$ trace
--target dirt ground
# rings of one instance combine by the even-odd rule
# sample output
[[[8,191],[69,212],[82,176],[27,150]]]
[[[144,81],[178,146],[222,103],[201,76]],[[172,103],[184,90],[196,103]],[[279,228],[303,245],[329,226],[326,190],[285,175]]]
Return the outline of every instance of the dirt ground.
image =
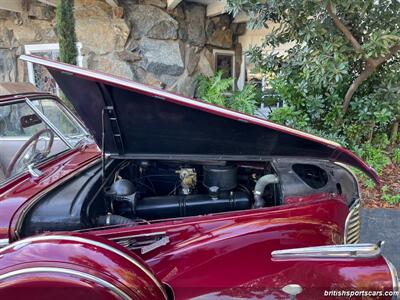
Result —
[[[391,204],[387,202],[382,199],[383,191],[379,188],[375,188],[371,189],[366,187],[361,184],[362,191],[363,207],[366,208],[400,208],[400,202],[397,202],[397,204]],[[381,187],[386,186],[390,189],[385,193],[389,193],[393,195],[400,195],[400,166],[396,166],[395,164],[390,164],[383,170],[380,177],[382,182]]]

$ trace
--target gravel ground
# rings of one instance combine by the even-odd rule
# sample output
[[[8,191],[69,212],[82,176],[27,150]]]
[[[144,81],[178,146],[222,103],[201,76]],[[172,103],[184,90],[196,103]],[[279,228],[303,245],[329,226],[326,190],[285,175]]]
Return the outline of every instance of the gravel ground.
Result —
[[[383,255],[393,263],[398,271],[400,273],[400,257],[399,253],[400,249],[400,209],[361,209],[361,242],[370,243],[375,243],[382,240],[386,241],[383,247]]]

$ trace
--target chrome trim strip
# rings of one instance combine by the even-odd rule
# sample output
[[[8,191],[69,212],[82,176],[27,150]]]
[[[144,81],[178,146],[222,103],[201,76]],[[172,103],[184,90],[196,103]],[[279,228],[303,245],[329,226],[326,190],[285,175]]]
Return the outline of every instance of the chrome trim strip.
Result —
[[[32,101],[27,98],[25,98],[25,101],[28,106],[38,115],[41,120],[57,134],[62,141],[71,149],[73,149],[73,146],[66,138],[56,126],[54,126],[50,120],[34,105]]]
[[[396,300],[400,299],[400,284],[399,280],[398,273],[395,267],[386,257],[382,255],[382,256],[386,262],[390,271],[392,279],[392,289],[394,293],[392,297],[392,300]]]
[[[0,248],[2,248],[8,245],[9,243],[9,239],[7,238],[3,239],[0,239]]]
[[[108,289],[114,293],[122,299],[127,300],[133,299],[127,295],[124,291],[104,280],[93,275],[79,271],[64,268],[48,267],[33,267],[31,268],[26,268],[13,271],[0,275],[0,281],[13,277],[21,275],[36,273],[58,273],[71,275],[86,279],[94,282]]]
[[[343,245],[334,245],[311,247],[280,250],[273,251],[271,255],[273,259],[287,259],[320,258],[324,259],[335,258],[373,258],[379,256],[381,253],[381,249],[378,245],[374,244],[345,244]]]
[[[80,237],[75,236],[55,235],[51,235],[47,236],[37,236],[29,237],[25,239],[15,242],[1,249],[0,248],[0,253],[13,248],[33,242],[42,241],[46,241],[63,240],[76,242],[93,245],[94,246],[110,251],[127,260],[140,269],[152,280],[161,291],[165,298],[167,300],[167,295],[161,283],[157,279],[152,272],[139,262],[121,251],[115,248],[100,242]]]
[[[107,240],[118,241],[126,239],[135,238],[146,237],[150,237],[157,236],[166,235],[166,232],[164,231],[162,232],[154,232],[141,234],[135,235],[124,236],[111,238],[107,238],[109,239]]]

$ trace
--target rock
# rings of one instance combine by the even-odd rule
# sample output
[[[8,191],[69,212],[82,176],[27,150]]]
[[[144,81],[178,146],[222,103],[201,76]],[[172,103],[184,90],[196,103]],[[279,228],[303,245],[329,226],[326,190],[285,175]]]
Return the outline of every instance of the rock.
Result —
[[[130,29],[124,19],[113,18],[113,12],[112,7],[103,1],[93,0],[77,0],[75,3],[75,9],[74,14],[76,21],[76,29],[77,39],[83,43],[83,47],[88,51],[92,51],[100,55],[102,55],[114,51],[119,51],[123,50],[128,38],[130,31]]]
[[[187,41],[188,38],[188,34],[187,29],[185,24],[180,24],[178,32],[178,38],[183,41]]]
[[[52,7],[47,5],[43,5],[39,3],[32,2],[29,6],[28,15],[37,19],[44,20],[52,20],[55,16],[55,8]]]
[[[132,39],[130,39],[125,46],[125,50],[132,52],[134,52],[140,50],[140,40]]]
[[[13,19],[10,19],[0,25],[1,40],[4,40],[4,37],[8,38],[2,31],[3,28],[13,33],[12,34],[11,46],[14,47],[21,45],[31,44],[40,41],[44,43],[53,43],[57,41],[57,37],[50,21],[37,20],[29,19],[22,25],[16,25]]]
[[[196,68],[200,59],[200,55],[198,54],[199,50],[199,48],[197,47],[187,46],[186,55],[186,63],[185,61],[186,68],[188,75],[192,75]]]
[[[13,31],[5,27],[5,28],[0,29],[0,49],[3,48],[7,48],[9,49],[17,47],[18,43],[14,36]]]
[[[140,4],[144,4],[151,5],[162,8],[166,8],[167,6],[167,5],[166,1],[160,0],[141,0],[140,3]]]
[[[141,42],[140,50],[144,58],[142,62],[142,67],[146,70],[153,73],[158,74],[165,74],[175,76],[182,74],[184,70],[184,62],[183,62],[180,44],[178,41],[174,41],[156,40],[147,38],[143,38]]]
[[[169,88],[169,90],[188,97],[194,97],[196,85],[195,87],[195,77],[189,76],[189,74],[185,73],[184,74],[184,75],[179,78],[174,85]]]
[[[133,74],[133,80],[140,83],[145,83],[146,74],[148,74],[148,72],[139,66],[133,65],[131,67]]]
[[[212,76],[214,73],[213,60],[213,56],[211,52],[207,49],[205,48],[200,52],[199,57],[200,55],[199,61],[197,67],[197,72],[205,75],[206,76]]]
[[[228,14],[222,14],[220,15],[212,18],[212,20],[213,22],[218,25],[219,28],[229,28],[231,23],[231,16]]]
[[[80,4],[80,6],[87,7],[95,5],[98,1],[99,0],[76,0],[75,3],[75,7],[79,6]]]
[[[12,12],[11,11],[3,10],[0,9],[0,20],[6,20],[11,18],[12,14]]]
[[[6,49],[0,49],[0,82],[15,82],[17,74],[16,73],[16,58],[12,50]]]
[[[130,31],[128,26],[124,19],[113,19],[115,20],[110,20],[111,24],[111,30],[114,36],[115,45],[114,46],[114,50],[118,51],[118,50],[123,48],[125,45],[129,36]]]
[[[129,28],[123,19],[97,18],[85,18],[76,20],[76,29],[77,39],[83,42],[83,47],[95,52],[100,55],[114,51],[119,51],[123,50],[129,35]]]
[[[222,48],[230,49],[233,45],[232,32],[229,28],[225,30],[216,30],[209,38],[207,42],[210,45]]]
[[[116,53],[120,59],[121,60],[132,63],[133,62],[135,62],[141,60],[142,58],[138,53],[134,52],[132,52],[124,50]]]
[[[75,19],[104,18],[102,19],[111,18],[112,16],[112,6],[111,6],[104,1],[96,0],[75,0],[75,2],[74,15]]]
[[[129,64],[119,59],[118,55],[114,54],[102,55],[100,56],[96,55],[92,52],[89,56],[87,63],[87,68],[101,71],[130,79],[134,78],[133,77],[133,73],[131,69]]]
[[[117,7],[113,7],[112,10],[112,15],[113,19],[121,19],[123,17],[124,13],[123,7],[119,7],[119,6]]]
[[[172,16],[176,19],[180,21],[184,20],[185,18],[185,14],[182,7],[183,7],[182,5],[178,5],[175,9],[171,10],[168,11],[171,16]]]
[[[132,68],[133,70],[134,75],[133,76],[133,80],[139,82],[147,84],[153,86],[157,88],[165,89],[167,86],[171,86],[172,85],[176,82],[177,78],[177,77],[169,75],[161,74],[162,75],[152,73],[147,71],[141,67],[136,65]]]
[[[178,78],[179,77],[167,75],[166,74],[162,74],[160,77],[161,81],[165,83],[166,86],[163,88],[166,89],[169,87],[170,87],[175,84]]]
[[[126,9],[126,16],[133,25],[136,32],[135,34],[138,34],[143,37],[147,37],[159,39],[176,39],[178,34],[177,35],[178,27],[178,22],[163,10],[157,7],[150,5],[128,5]]]
[[[205,6],[200,5],[191,3],[187,3],[185,6],[186,25],[188,36],[188,42],[194,45],[196,45],[201,47],[205,45],[206,40],[205,29],[205,18],[206,10]]]
[[[147,34],[147,37],[155,39],[177,39],[178,35],[178,33],[176,29],[175,24],[169,21],[165,20],[155,25],[151,28]]]
[[[165,82],[153,74],[147,72],[145,77],[144,80],[145,83],[154,87],[161,89],[165,89],[167,85]]]
[[[207,44],[221,48],[225,48],[227,49],[232,48],[233,44],[233,32],[230,25],[230,17],[227,15],[220,15],[222,16],[215,17],[207,20],[206,27]]]

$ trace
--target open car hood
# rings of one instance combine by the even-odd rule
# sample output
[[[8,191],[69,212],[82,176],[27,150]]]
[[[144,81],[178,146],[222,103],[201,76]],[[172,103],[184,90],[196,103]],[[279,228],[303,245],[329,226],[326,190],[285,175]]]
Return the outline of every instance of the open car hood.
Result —
[[[20,59],[46,67],[55,79],[63,92],[73,104],[77,113],[93,136],[99,146],[102,146],[102,126],[104,122],[104,151],[115,158],[129,158],[146,159],[155,158],[241,160],[263,160],[282,157],[299,157],[323,159],[344,163],[361,170],[379,184],[379,178],[375,171],[354,154],[336,143],[255,117],[247,115],[134,82],[130,80],[30,55],[22,55]]]

